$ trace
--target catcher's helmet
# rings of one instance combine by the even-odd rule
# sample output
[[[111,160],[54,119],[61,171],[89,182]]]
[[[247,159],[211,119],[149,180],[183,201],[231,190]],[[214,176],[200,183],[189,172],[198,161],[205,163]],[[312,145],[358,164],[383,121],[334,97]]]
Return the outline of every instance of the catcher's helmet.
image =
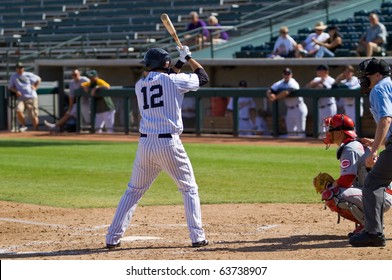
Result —
[[[171,59],[169,53],[163,49],[159,48],[153,48],[151,49],[150,49],[145,53],[144,58],[142,62],[146,68],[147,71],[151,71],[157,69],[167,69],[170,65]]]
[[[324,126],[323,130],[325,134],[323,138],[323,142],[327,145],[329,145],[333,143],[332,141],[330,132],[335,131],[342,131],[347,135],[352,138],[357,138],[357,135],[355,131],[355,124],[354,122],[351,118],[346,115],[342,114],[335,114],[334,116],[330,117],[324,119]]]

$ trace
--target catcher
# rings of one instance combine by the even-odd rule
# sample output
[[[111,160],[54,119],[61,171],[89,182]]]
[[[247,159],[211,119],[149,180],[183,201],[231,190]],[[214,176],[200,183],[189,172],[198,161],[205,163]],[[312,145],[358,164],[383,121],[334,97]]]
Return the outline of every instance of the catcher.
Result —
[[[362,231],[365,223],[362,199],[362,188],[369,169],[366,168],[365,161],[367,157],[370,153],[370,149],[364,145],[357,139],[357,135],[355,131],[355,125],[352,119],[343,114],[338,114],[324,119],[323,134],[323,141],[328,149],[331,144],[335,144],[339,147],[337,151],[337,158],[340,162],[340,177],[335,180],[328,173],[321,173],[313,179],[313,184],[317,192],[321,194],[326,206],[332,211],[338,213],[338,224],[340,220],[340,216],[355,223],[355,230],[347,236],[351,236]],[[392,203],[392,197],[390,188],[385,194],[384,211],[388,211]]]

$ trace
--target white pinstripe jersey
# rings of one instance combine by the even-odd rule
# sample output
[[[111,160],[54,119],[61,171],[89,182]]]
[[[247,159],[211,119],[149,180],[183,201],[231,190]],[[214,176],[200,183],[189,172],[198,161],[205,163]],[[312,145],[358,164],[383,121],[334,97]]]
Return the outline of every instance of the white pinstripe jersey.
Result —
[[[170,74],[158,72],[149,72],[147,76],[141,79],[136,83],[135,88],[141,119],[139,129],[140,132],[146,134],[162,134],[166,133],[175,134],[181,134],[183,130],[183,126],[181,112],[181,108],[185,92],[199,90],[199,79],[197,75],[193,73],[187,74],[183,73],[177,74]]]

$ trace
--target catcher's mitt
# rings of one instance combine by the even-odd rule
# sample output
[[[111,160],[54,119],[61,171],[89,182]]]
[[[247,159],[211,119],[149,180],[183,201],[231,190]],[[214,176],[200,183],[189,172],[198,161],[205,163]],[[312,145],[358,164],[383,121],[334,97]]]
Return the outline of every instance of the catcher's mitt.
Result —
[[[313,180],[313,185],[316,191],[316,192],[321,194],[328,186],[329,185],[333,183],[334,181],[333,177],[330,174],[326,173],[319,173]]]

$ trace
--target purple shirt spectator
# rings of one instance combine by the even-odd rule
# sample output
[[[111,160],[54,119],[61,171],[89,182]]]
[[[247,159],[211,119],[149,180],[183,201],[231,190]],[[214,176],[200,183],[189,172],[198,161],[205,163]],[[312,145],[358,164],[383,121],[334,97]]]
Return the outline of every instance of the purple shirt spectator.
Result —
[[[190,18],[191,22],[188,25],[187,29],[188,31],[193,30],[199,28],[203,28],[202,33],[204,37],[208,38],[209,36],[209,32],[207,28],[204,27],[207,27],[207,23],[202,20],[200,20],[198,14],[195,12],[191,12],[190,14]]]

